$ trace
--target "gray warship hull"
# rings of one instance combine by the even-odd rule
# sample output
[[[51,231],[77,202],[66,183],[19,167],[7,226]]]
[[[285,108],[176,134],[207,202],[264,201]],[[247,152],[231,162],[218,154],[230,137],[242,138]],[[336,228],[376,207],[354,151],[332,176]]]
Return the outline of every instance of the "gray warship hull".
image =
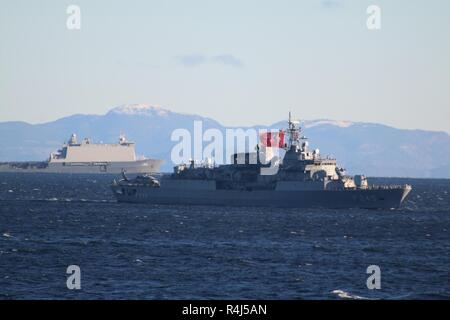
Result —
[[[112,188],[116,199],[120,202],[145,203],[171,205],[198,205],[276,207],[299,208],[365,208],[369,209],[382,208],[398,208],[411,190],[409,186],[394,188],[381,188],[346,190],[313,190],[291,191],[262,190],[258,191],[220,190],[199,190],[187,188],[170,190],[162,188],[141,187],[113,185]]]
[[[14,162],[0,163],[0,172],[18,172],[31,173],[60,173],[83,174],[119,174],[124,171],[131,174],[140,174],[158,172],[163,160],[151,159],[117,162],[69,162],[63,163],[35,162]]]

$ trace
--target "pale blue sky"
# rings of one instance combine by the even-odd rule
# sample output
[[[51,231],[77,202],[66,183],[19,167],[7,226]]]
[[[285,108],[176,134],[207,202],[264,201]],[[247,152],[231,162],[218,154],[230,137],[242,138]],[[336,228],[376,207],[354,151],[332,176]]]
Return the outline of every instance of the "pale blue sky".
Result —
[[[285,118],[288,109],[303,119],[327,118],[341,120],[379,122],[402,128],[415,128],[450,131],[450,0],[415,1],[407,0],[368,1],[364,0],[271,0],[230,0],[148,1],[59,0],[21,1],[0,0],[0,121],[20,120],[35,123],[44,122],[75,113],[101,114],[118,105],[132,103],[146,103],[160,105],[173,111],[199,114],[211,117],[226,125],[268,124]],[[366,8],[372,4],[380,5],[382,12],[382,30],[370,32],[366,27]],[[71,4],[80,5],[82,17],[81,31],[71,31],[66,28],[66,7]]]

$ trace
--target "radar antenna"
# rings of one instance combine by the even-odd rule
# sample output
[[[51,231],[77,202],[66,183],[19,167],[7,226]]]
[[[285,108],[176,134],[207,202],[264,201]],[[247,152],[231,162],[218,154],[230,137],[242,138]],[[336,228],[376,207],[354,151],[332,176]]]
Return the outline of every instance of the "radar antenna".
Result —
[[[119,136],[119,144],[126,144],[127,142],[127,140],[125,134],[121,131],[120,135]]]

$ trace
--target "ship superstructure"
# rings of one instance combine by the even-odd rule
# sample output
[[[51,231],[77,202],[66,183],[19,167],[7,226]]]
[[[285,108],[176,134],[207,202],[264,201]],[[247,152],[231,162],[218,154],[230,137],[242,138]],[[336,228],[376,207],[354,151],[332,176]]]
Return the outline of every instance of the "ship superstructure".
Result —
[[[138,160],[135,153],[135,146],[134,142],[127,141],[124,135],[120,135],[119,142],[115,144],[93,143],[87,138],[84,139],[78,144],[76,134],[72,134],[68,142],[64,144],[62,148],[56,152],[52,153],[49,160],[50,163],[65,163],[69,162],[73,163],[84,162],[132,162]]]

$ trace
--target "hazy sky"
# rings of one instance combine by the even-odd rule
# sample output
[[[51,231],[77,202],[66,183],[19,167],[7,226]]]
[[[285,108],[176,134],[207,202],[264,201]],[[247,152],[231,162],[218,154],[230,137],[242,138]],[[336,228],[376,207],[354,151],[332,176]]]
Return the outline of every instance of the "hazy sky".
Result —
[[[195,113],[211,117],[226,125],[269,124],[285,118],[288,110],[305,119],[327,118],[341,120],[379,122],[403,128],[417,128],[450,131],[450,1],[446,0],[371,0],[275,0],[270,1],[254,0],[148,0],[144,1],[62,0],[0,0],[0,121],[20,120],[35,123],[45,122],[76,113],[101,114],[118,105],[132,103],[148,103],[162,106],[176,112]],[[375,4],[381,8],[381,30],[371,31],[366,28],[367,6]],[[71,3],[81,7],[81,30],[68,30],[66,9]]]

